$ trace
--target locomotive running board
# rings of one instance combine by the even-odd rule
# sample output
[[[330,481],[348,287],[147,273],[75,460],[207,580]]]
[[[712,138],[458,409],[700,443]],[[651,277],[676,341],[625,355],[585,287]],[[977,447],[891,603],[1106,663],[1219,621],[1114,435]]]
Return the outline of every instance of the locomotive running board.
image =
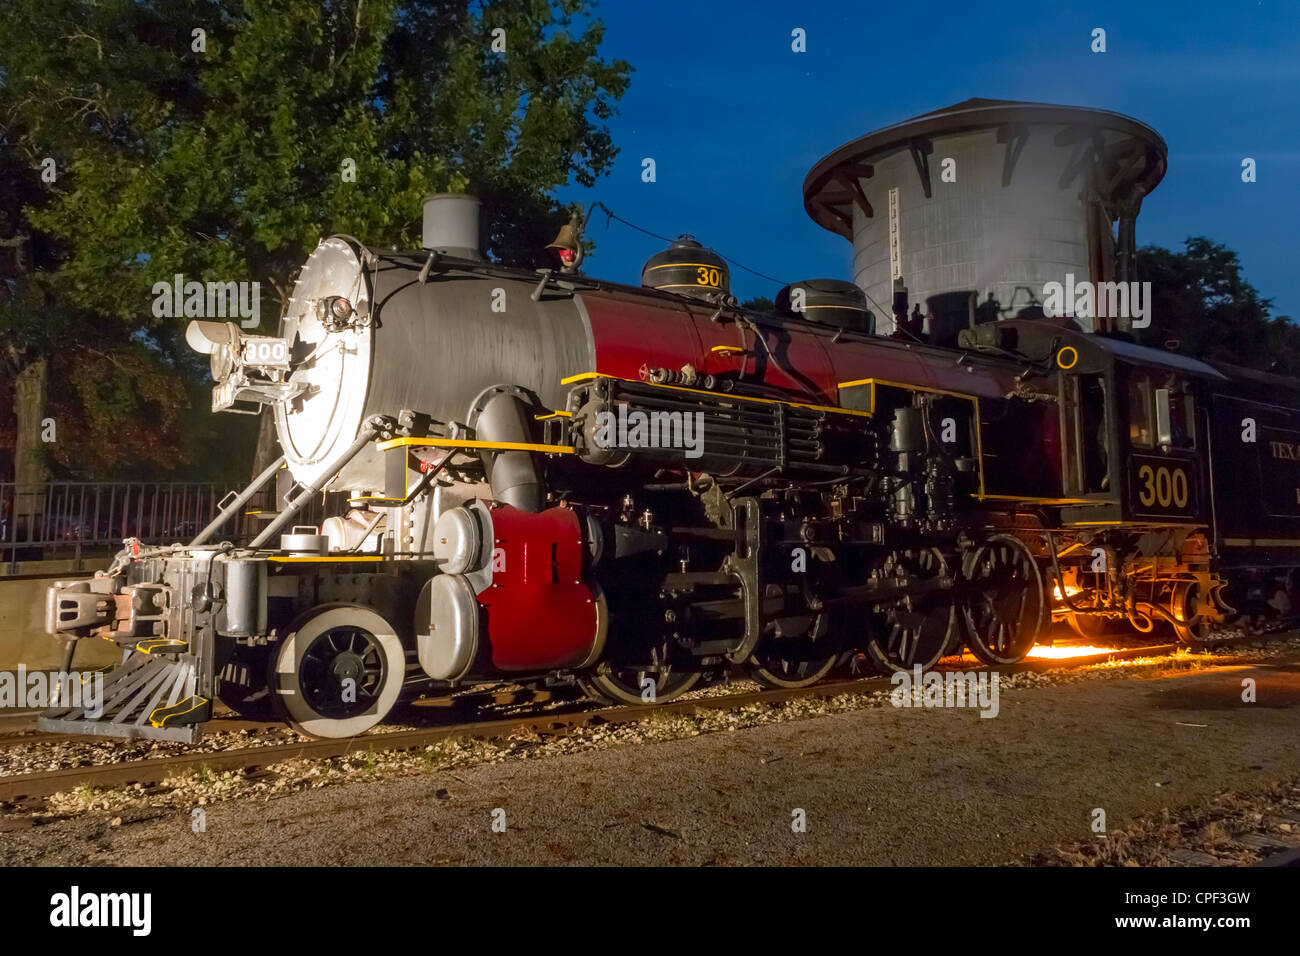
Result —
[[[45,711],[37,721],[40,731],[195,743],[202,737],[199,723],[211,716],[210,700],[196,695],[197,659],[193,655],[157,656],[134,649],[127,649],[121,664],[104,678],[101,705],[97,708],[56,708]]]

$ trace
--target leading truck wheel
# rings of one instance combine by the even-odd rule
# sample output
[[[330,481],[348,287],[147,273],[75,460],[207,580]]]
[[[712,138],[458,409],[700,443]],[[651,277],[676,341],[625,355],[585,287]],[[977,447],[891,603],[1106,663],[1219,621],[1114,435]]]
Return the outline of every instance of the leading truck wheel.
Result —
[[[355,605],[326,605],[301,617],[275,653],[270,676],[271,691],[282,716],[295,730],[312,737],[332,739],[356,736],[374,726],[391,711],[401,691],[405,673],[405,652],[391,625],[375,611]]]

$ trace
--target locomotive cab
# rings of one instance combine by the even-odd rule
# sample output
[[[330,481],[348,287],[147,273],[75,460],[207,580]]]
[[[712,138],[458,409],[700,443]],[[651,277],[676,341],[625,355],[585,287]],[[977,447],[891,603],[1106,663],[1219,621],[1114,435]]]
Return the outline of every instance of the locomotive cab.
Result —
[[[1091,450],[1081,443],[1076,473],[1083,476],[1085,496],[1099,483],[1112,493],[1104,515],[1085,516],[1072,510],[1063,516],[1067,523],[1083,525],[1099,522],[1203,527],[1209,523],[1206,444],[1199,415],[1208,382],[1222,379],[1222,375],[1204,363],[1115,338],[1080,335],[1081,343],[1067,347],[1087,350],[1086,368],[1073,376],[1066,370],[1067,387],[1086,392],[1090,386],[1105,391],[1105,414],[1111,423],[1105,441],[1108,451],[1102,478]],[[1089,404],[1085,397],[1072,411],[1080,432],[1086,431]],[[1077,386],[1067,384],[1072,376],[1079,382]]]
[[[1010,320],[977,331],[977,346],[1013,353],[1025,359],[1026,368],[1020,377],[1019,397],[1031,402],[1057,402],[1060,434],[1060,498],[1063,524],[1070,526],[1101,526],[1133,523],[1206,525],[1208,518],[1205,441],[1199,415],[1208,382],[1225,380],[1223,375],[1207,364],[1112,337],[1081,333],[1040,321]]]
[[[1213,528],[1207,402],[1226,377],[1208,364],[1108,336],[1082,333],[1039,321],[1012,320],[975,332],[975,347],[994,348],[1026,363],[1018,378],[1016,395],[1030,404],[1055,404],[1060,431],[1060,499],[1038,501],[1039,505],[1059,504],[1055,531],[1047,535],[1054,578],[1055,612],[1088,639],[1106,636],[1112,630],[1170,628],[1182,639],[1193,641],[1223,616],[1217,594],[1224,584],[1212,569]]]
[[[1165,368],[1120,362],[1118,368],[1127,428],[1120,435],[1127,445],[1126,510],[1129,517],[1201,523],[1205,517],[1202,506],[1204,463],[1198,444],[1197,401],[1195,380],[1186,374]]]

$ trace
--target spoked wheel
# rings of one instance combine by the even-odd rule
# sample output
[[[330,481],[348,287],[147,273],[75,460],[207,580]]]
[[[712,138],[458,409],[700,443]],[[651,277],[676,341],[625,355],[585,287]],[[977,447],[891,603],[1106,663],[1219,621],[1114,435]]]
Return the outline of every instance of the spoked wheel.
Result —
[[[823,645],[819,647],[801,639],[795,639],[800,643],[793,645],[788,641],[778,642],[778,646],[771,647],[750,657],[751,676],[759,683],[770,688],[799,688],[811,686],[826,677],[839,658],[839,650],[829,650]]]
[[[1183,643],[1193,647],[1202,647],[1213,642],[1210,639],[1214,629],[1213,623],[1204,617],[1199,616],[1186,623],[1181,623],[1173,626],[1173,630],[1178,640]]]
[[[355,736],[375,725],[390,712],[400,694],[405,674],[405,652],[391,625],[373,610],[352,605],[329,605],[314,610],[300,620],[276,651],[269,681],[273,697],[288,723],[301,733],[318,738],[339,738]]]
[[[772,624],[748,662],[750,676],[758,683],[774,689],[807,688],[825,678],[835,665],[843,652],[842,629],[830,610],[824,609],[777,618]],[[816,604],[819,594],[826,590],[834,591],[840,581],[839,567],[833,560],[814,560],[803,578],[802,603],[805,609]],[[770,593],[778,597],[782,592],[780,585],[769,585]]]
[[[682,669],[668,665],[634,667],[610,666],[607,672],[598,671],[578,678],[579,686],[587,696],[600,702],[634,705],[666,703],[688,692],[698,683],[702,676],[698,671]]]
[[[841,648],[840,642],[833,639],[828,614],[823,613],[811,617],[797,633],[780,633],[766,638],[749,661],[751,676],[759,683],[772,688],[798,688],[811,686],[825,677],[839,660]]]
[[[962,607],[966,641],[972,653],[985,664],[1010,664],[1022,661],[1036,642],[1049,611],[1041,572],[1035,559],[1023,542],[1011,535],[995,535],[966,555],[962,565],[966,592]]]
[[[1185,581],[1175,585],[1172,601],[1174,622],[1168,622],[1179,641],[1193,647],[1203,647],[1210,642],[1210,637],[1215,628],[1214,622],[1202,613],[1202,600],[1197,582]]]
[[[947,652],[957,630],[957,617],[952,588],[943,588],[877,605],[871,609],[869,617],[870,633],[865,650],[874,665],[883,672],[909,671],[918,665],[923,669],[931,667]],[[911,576],[926,582],[947,575],[948,566],[943,554],[937,548],[890,552],[873,575],[876,580],[884,582],[895,580],[902,582]]]

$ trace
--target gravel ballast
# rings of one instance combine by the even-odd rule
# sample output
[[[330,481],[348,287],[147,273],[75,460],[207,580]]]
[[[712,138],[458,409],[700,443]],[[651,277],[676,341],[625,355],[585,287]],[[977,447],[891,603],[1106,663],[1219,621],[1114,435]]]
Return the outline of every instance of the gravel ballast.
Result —
[[[270,768],[256,775],[198,775],[153,790],[59,795],[41,812],[10,815],[0,838],[0,859],[7,863],[121,864],[736,863],[898,864],[1086,862],[1077,850],[1047,858],[1053,848],[1092,843],[1094,810],[1103,807],[1112,832],[1155,814],[1206,804],[1230,791],[1258,795],[1300,776],[1300,671],[1295,644],[1235,653],[1235,662],[1188,662],[1048,674],[1019,674],[1004,681],[999,717],[989,720],[970,708],[895,708],[884,699],[814,701],[591,728],[560,740],[523,736],[504,742],[451,742],[427,751]],[[1259,682],[1255,704],[1240,701],[1243,677]],[[194,832],[195,809],[203,810],[204,832]],[[806,832],[791,828],[805,817]]]

